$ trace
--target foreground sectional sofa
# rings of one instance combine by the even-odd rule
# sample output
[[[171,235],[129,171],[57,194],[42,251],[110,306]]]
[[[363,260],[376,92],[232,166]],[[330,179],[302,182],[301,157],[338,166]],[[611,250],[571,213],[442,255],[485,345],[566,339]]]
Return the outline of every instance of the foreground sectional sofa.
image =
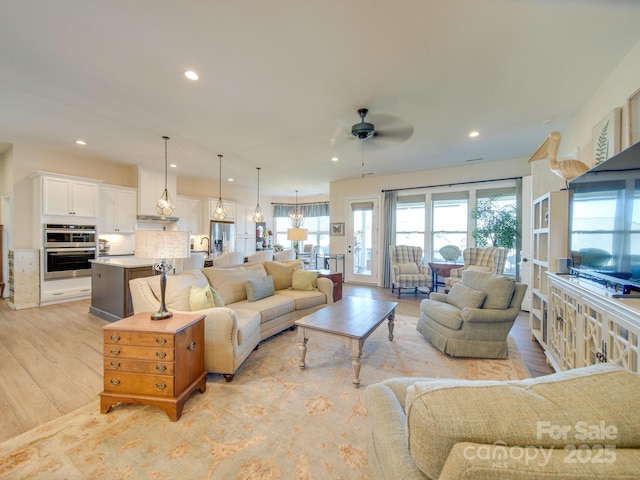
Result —
[[[605,363],[521,381],[473,381],[454,379],[399,378],[368,386],[365,395],[365,404],[372,429],[368,455],[371,479],[390,480],[459,479],[489,480],[510,479],[638,479],[640,474],[640,376],[612,364]]]
[[[231,381],[239,367],[262,340],[293,326],[295,320],[333,302],[333,283],[329,278],[317,278],[317,272],[303,270],[301,259],[287,262],[268,261],[229,267],[207,267],[167,277],[165,303],[171,312],[196,312],[205,315],[205,368],[207,372],[224,374],[227,381]],[[133,308],[135,313],[159,311],[160,285],[159,276],[131,279],[130,286]]]

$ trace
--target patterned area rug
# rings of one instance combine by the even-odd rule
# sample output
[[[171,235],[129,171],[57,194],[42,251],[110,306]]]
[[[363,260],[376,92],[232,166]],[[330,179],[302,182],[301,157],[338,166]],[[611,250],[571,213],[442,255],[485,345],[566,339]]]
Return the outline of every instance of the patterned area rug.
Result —
[[[393,342],[389,342],[385,322],[366,340],[363,352],[360,389],[353,389],[350,351],[338,341],[318,336],[309,338],[305,371],[299,370],[296,331],[286,331],[264,342],[247,360],[231,383],[226,383],[221,375],[208,375],[206,393],[194,393],[187,402],[181,420],[171,423],[163,411],[152,406],[118,404],[106,415],[100,414],[98,401],[54,421],[0,444],[0,478],[23,479],[235,479],[240,480],[295,479],[369,479],[366,450],[369,428],[363,399],[366,386],[390,378],[402,376],[479,379],[517,379],[529,376],[513,342],[509,341],[510,357],[506,360],[451,359],[437,351],[415,330],[416,318],[397,315]]]

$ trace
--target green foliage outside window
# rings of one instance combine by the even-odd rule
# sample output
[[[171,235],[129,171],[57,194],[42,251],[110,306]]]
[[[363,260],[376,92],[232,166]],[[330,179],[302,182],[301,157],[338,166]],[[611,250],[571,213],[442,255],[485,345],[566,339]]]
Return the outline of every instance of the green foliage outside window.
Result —
[[[513,249],[516,238],[518,234],[517,215],[515,204],[507,204],[498,202],[500,195],[493,195],[486,199],[479,199],[470,213],[471,218],[477,222],[472,234],[477,247],[501,247],[509,249]]]

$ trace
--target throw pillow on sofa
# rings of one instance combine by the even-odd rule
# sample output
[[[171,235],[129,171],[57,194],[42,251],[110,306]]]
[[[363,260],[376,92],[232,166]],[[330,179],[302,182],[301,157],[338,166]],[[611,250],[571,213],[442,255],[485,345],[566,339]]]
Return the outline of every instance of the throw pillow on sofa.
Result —
[[[267,297],[274,295],[275,293],[273,277],[269,276],[246,280],[246,286],[247,300],[250,302],[254,302]]]
[[[220,295],[226,306],[247,299],[246,286],[246,280],[254,278],[262,278],[268,276],[262,264],[261,263],[251,265],[217,268],[219,267],[206,267],[201,270],[209,282],[208,282]]]
[[[292,290],[313,290],[317,288],[317,284],[318,272],[316,271],[294,270],[292,277]]]
[[[454,283],[447,297],[447,303],[451,304],[460,309],[469,308],[481,308],[486,298],[486,293],[468,287],[459,283]]]
[[[281,290],[290,288],[292,285],[292,275],[294,270],[298,269],[302,269],[303,264],[301,260],[293,260],[291,261],[265,261],[263,265],[268,275],[272,276],[275,290]]]
[[[408,262],[410,263],[399,263],[398,265],[400,274],[420,274],[417,264],[413,262]]]
[[[224,307],[225,305],[220,296],[209,284],[201,288],[194,286],[191,287],[189,298],[190,308],[191,311],[198,311],[216,307]]]

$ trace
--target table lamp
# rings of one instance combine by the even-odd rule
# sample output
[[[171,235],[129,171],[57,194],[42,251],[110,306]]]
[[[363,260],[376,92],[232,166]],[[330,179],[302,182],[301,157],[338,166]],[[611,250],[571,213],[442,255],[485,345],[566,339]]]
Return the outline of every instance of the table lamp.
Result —
[[[307,229],[297,228],[289,228],[287,232],[287,239],[294,242],[294,249],[298,254],[298,242],[307,240],[307,233],[308,233]]]
[[[160,283],[161,299],[161,303],[159,311],[151,315],[151,320],[159,320],[172,317],[172,313],[167,310],[165,302],[166,281],[166,272],[173,268],[167,261],[167,259],[176,258],[184,258],[190,256],[190,237],[189,232],[181,231],[151,230],[135,230],[135,257],[147,259],[161,259],[159,263],[153,265],[155,270],[161,273]]]

